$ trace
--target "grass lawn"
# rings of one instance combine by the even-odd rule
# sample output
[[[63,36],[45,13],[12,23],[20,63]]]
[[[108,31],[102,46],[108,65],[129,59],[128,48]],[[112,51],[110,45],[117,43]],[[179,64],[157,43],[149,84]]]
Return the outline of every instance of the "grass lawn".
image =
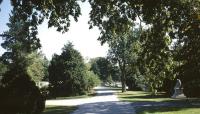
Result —
[[[118,92],[118,98],[123,101],[133,102],[148,101],[146,102],[151,101],[156,102],[169,101],[173,101],[178,99],[175,99],[169,98],[162,94],[163,93],[158,93],[158,95],[156,96],[151,96],[149,92],[139,91],[128,91],[124,93]]]
[[[43,113],[41,114],[69,114],[75,110],[77,109],[77,107],[71,106],[46,106],[46,107]]]
[[[76,99],[85,98],[92,97],[96,95],[96,93],[88,93],[90,94],[82,95],[74,96],[62,97],[50,98],[51,99],[61,100],[64,99]]]
[[[139,110],[141,111],[137,111],[137,114],[199,114],[200,112],[200,107],[149,107],[151,108],[147,107],[149,108],[143,108]]]
[[[200,114],[200,99],[189,99],[189,101],[186,99],[174,99],[167,97],[162,93],[158,93],[158,95],[156,96],[151,96],[149,92],[137,91],[128,91],[124,93],[118,92],[118,98],[122,101],[126,101],[136,103],[134,104],[133,104],[137,114]],[[159,106],[159,102],[160,104],[165,103],[173,103],[176,105],[163,106]],[[152,104],[158,104],[155,106],[150,105],[144,106],[147,104]],[[179,104],[179,106],[177,105],[175,104]],[[196,104],[198,105],[193,105]]]

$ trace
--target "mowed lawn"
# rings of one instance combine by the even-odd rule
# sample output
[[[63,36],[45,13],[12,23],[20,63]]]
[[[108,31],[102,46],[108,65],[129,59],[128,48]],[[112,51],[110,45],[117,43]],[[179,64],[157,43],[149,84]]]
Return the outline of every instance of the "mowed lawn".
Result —
[[[174,99],[167,97],[162,93],[160,93],[156,96],[151,96],[149,92],[137,91],[128,91],[124,93],[119,92],[118,94],[118,98],[122,101],[134,102],[133,103],[133,105],[136,110],[136,113],[139,114],[200,114],[200,99]],[[179,107],[178,105],[160,106],[159,105],[153,106],[148,104],[161,104],[163,103],[168,103],[175,104],[179,104]],[[144,105],[147,104],[147,106]]]
[[[196,106],[198,107],[157,107],[143,108],[139,110],[141,111],[137,111],[138,113],[136,114],[200,114],[200,106]]]
[[[73,111],[77,109],[77,107],[73,106],[46,106],[46,107],[42,114],[69,114],[73,112]]]

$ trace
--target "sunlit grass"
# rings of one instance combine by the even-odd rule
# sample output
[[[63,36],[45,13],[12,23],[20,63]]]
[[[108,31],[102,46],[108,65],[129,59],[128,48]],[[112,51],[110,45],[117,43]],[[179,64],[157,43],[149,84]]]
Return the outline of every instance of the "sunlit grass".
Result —
[[[122,101],[134,102],[143,101],[151,101],[155,102],[168,101],[173,101],[177,99],[174,99],[167,97],[163,94],[162,93],[158,93],[158,95],[154,96],[152,96],[149,92],[139,91],[128,91],[124,93],[118,92],[118,98]]]

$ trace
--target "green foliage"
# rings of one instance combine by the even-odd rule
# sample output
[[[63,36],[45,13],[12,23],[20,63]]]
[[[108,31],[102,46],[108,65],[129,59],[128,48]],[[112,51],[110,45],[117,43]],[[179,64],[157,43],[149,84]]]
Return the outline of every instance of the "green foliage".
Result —
[[[68,1],[62,0],[42,0],[38,1],[32,0],[27,1],[21,0],[16,1],[11,0],[11,4],[15,13],[18,17],[20,20],[27,21],[27,20],[30,21],[30,25],[34,27],[36,27],[35,30],[37,30],[37,29],[36,25],[37,26],[43,22],[45,18],[48,19],[48,27],[56,27],[57,29],[57,31],[61,31],[65,32],[69,30],[68,29],[70,25],[71,17],[76,21],[78,20],[79,15],[81,15],[81,10],[79,4],[80,4],[79,0]],[[80,0],[83,2],[86,0]],[[35,36],[33,33],[32,36]]]
[[[14,11],[13,11],[8,24],[9,29],[6,33],[5,31],[3,37],[4,42],[1,44],[3,48],[7,50],[2,56],[2,60],[6,63],[8,69],[3,76],[3,78],[1,84],[2,93],[0,97],[1,105],[2,109],[3,109],[1,113],[14,114],[18,113],[25,114],[29,113],[30,114],[38,114],[42,112],[44,108],[45,102],[45,100],[41,94],[38,88],[35,84],[35,82],[31,81],[30,76],[27,72],[27,69],[29,64],[27,59],[26,58],[31,52],[36,50],[36,49],[41,46],[38,44],[39,40],[36,40],[35,37],[32,37],[31,34],[37,34],[37,32],[31,27],[29,22],[27,21],[20,20],[17,16]]]
[[[153,28],[144,32],[143,33],[141,37],[141,43],[142,49],[140,59],[139,58],[141,66],[142,65],[140,70],[144,72],[141,72],[141,73],[144,77],[144,83],[145,83],[149,86],[150,90],[150,91],[154,92],[151,94],[156,94],[157,89],[162,86],[163,82],[165,78],[172,79],[173,79],[173,72],[172,74],[173,68],[172,70],[173,60],[172,55],[170,51],[169,46],[171,43],[168,37],[165,36],[165,34],[159,33],[159,30],[155,28]],[[156,29],[155,31],[153,30]]]
[[[91,65],[91,66],[90,70],[92,71],[97,75],[98,75],[101,80],[105,82],[107,81],[107,79],[111,73],[112,67],[111,63],[107,59],[102,57],[98,57],[98,58],[93,59],[90,61]]]
[[[47,72],[48,65],[45,60],[44,57],[41,52],[37,53],[39,52],[34,52],[28,55],[27,56],[26,58],[28,62],[27,72],[33,81],[37,82],[42,81],[42,79],[46,76],[44,75],[49,75],[47,74],[48,70]],[[44,65],[47,64],[46,66]]]
[[[49,74],[49,79],[51,86],[52,84],[51,94],[55,95],[56,96],[62,96],[76,95],[85,94],[83,93],[87,92],[87,83],[88,79],[86,74],[87,72],[86,67],[84,63],[83,59],[81,55],[78,51],[74,49],[72,43],[69,43],[64,46],[63,51],[61,54],[62,55],[54,55],[50,63],[49,70],[48,68]]]
[[[114,35],[110,34],[113,40],[108,41],[109,46],[110,48],[109,52],[108,57],[114,64],[118,64],[119,66],[120,73],[122,85],[122,90],[123,92],[126,91],[126,84],[127,76],[134,78],[136,78],[132,76],[135,75],[137,73],[135,68],[133,67],[136,67],[137,56],[139,48],[140,48],[138,42],[137,43],[138,37],[138,32],[137,30],[133,31],[130,28],[130,30],[123,34],[119,35]],[[128,84],[131,85],[131,82]]]
[[[194,87],[195,88],[198,89],[199,87],[200,73],[199,68],[200,70],[199,59],[200,55],[199,50],[200,36],[199,32],[200,28],[199,29],[200,21],[200,16],[199,18],[200,12],[200,1],[196,0],[192,1],[187,0],[182,3],[183,5],[184,10],[182,11],[178,11],[179,13],[181,12],[183,16],[176,16],[177,20],[175,25],[174,25],[177,29],[170,32],[170,36],[175,39],[177,40],[177,41],[174,47],[174,56],[177,63],[176,73],[178,78],[180,78],[183,84],[185,94],[189,97],[200,97],[199,93],[195,91]]]
[[[112,49],[113,53],[124,53],[118,57],[124,58],[123,62],[130,61],[133,60],[125,60],[125,51],[130,52],[125,49],[126,45],[119,45],[115,42],[127,42],[125,36],[130,33],[130,29],[134,26],[136,19],[140,19],[140,27],[142,26],[142,22],[146,24],[145,28],[147,29],[142,34],[141,38],[142,48],[140,56],[141,58],[138,66],[141,74],[135,73],[140,76],[144,82],[148,84],[153,92],[162,85],[164,79],[169,78],[174,78],[172,73],[182,80],[185,87],[189,82],[193,82],[195,79],[199,79],[199,44],[200,4],[200,0],[141,0],[132,1],[134,0],[112,0],[108,1],[102,0],[89,0],[92,9],[90,13],[90,19],[89,23],[91,28],[94,26],[98,26],[101,32],[99,39],[102,44],[106,42],[112,42],[113,48],[117,47],[122,49],[118,52]],[[11,0],[11,4],[13,7],[13,14],[14,18],[9,20],[14,24],[9,25],[12,31],[6,32],[3,35],[6,41],[1,45],[8,50],[2,57],[8,61],[14,60],[19,65],[24,66],[23,56],[27,54],[25,52],[30,52],[40,47],[39,39],[36,37],[37,33],[37,26],[43,22],[46,17],[48,20],[48,27],[56,27],[58,31],[66,32],[70,24],[70,15],[76,22],[81,12],[78,0],[69,1],[63,0],[48,0],[50,1],[43,0],[39,1],[31,0]],[[172,39],[176,40],[177,45],[175,45],[173,50],[169,51],[169,47]],[[137,67],[131,67],[129,71],[136,71]],[[122,64],[121,71],[123,71],[127,66]],[[16,41],[15,43],[9,42],[13,40],[13,36],[15,36]],[[24,53],[19,53],[19,50],[23,50]],[[120,72],[124,75],[127,73]],[[176,72],[172,72],[174,68]],[[83,3],[86,0],[82,0]],[[176,49],[177,46],[180,49]],[[136,66],[134,62],[133,66]]]
[[[15,69],[9,69],[4,76],[3,80],[2,81],[2,86],[0,86],[0,92],[1,90],[0,99],[1,103],[0,105],[2,109],[1,108],[0,113],[5,114],[14,114],[18,113],[23,114],[38,114],[42,112],[44,110],[45,106],[45,100],[41,94],[40,91],[33,81],[31,80],[29,75],[28,74],[24,74],[24,72],[20,72],[16,67]]]
[[[112,80],[116,82],[119,82],[120,80],[120,72],[119,67],[112,64],[111,75]]]
[[[93,73],[93,71],[88,71],[86,72],[86,76],[87,80],[86,78],[87,83],[86,81],[88,91],[91,91],[93,88],[94,87],[98,86],[101,82],[99,78],[96,74]]]
[[[0,76],[4,76],[3,75],[7,70],[7,66],[1,61],[0,62]]]
[[[151,0],[134,1],[130,0],[124,1],[125,0],[111,1],[103,1],[89,0],[92,7],[90,14],[90,22],[91,27],[98,26],[101,31],[101,35],[98,39],[103,43],[115,40],[112,36],[121,35],[127,32],[129,27],[133,25],[133,24],[137,17],[140,21],[140,27],[142,22],[146,24],[147,31],[142,35],[146,34],[142,40],[143,53],[141,56],[143,62],[139,65],[144,69],[139,68],[144,78],[152,90],[153,91],[160,86],[161,86],[165,77],[170,78],[174,78],[171,71],[178,66],[175,64],[180,62],[180,67],[175,70],[177,71],[173,73],[183,81],[183,85],[192,80],[199,79],[199,65],[196,63],[199,63],[199,38],[200,10],[200,0],[166,0],[168,1],[159,0],[155,1]],[[180,49],[178,50],[173,50],[173,54],[178,52],[175,63],[173,58],[168,48],[169,48],[170,44],[168,44],[172,39],[176,39],[179,45]]]

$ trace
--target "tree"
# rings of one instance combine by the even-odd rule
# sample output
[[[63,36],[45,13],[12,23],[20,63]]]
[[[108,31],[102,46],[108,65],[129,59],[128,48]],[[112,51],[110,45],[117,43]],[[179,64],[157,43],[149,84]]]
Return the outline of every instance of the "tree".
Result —
[[[87,87],[87,91],[90,92],[93,88],[94,87],[98,86],[100,83],[101,82],[99,78],[96,74],[93,73],[93,71],[88,71],[86,72],[86,76],[87,80],[86,78],[87,83],[86,81]]]
[[[140,71],[141,73],[144,77],[144,81],[145,85],[147,85],[154,96],[156,93],[158,88],[159,88],[162,86],[163,82],[166,78],[171,79],[175,78],[174,77],[172,70],[173,72],[173,60],[171,52],[169,48],[171,41],[165,34],[160,32],[159,30],[161,28],[153,28],[146,31],[144,31],[141,37],[141,44],[142,48],[141,55],[139,59],[140,63]]]
[[[102,81],[106,82],[108,77],[111,75],[111,71],[112,67],[110,61],[109,62],[106,58],[102,57],[97,57],[99,58],[96,58],[90,61],[91,62],[91,66],[90,70],[94,72],[95,74],[99,76],[99,77]]]
[[[54,94],[57,94],[57,96],[64,96],[84,94],[85,93],[87,89],[86,84],[87,79],[86,74],[86,67],[84,63],[83,58],[79,52],[73,48],[73,47],[72,43],[67,43],[69,44],[66,44],[62,50],[62,51],[61,55],[54,55],[50,63],[49,70],[49,79],[50,83],[52,86],[53,87],[51,92]]]
[[[200,89],[199,82],[200,84],[200,79],[199,74],[200,76],[199,67],[200,69],[199,62],[200,62],[198,58],[200,57],[199,49],[199,45],[200,39],[199,41],[200,36],[199,32],[200,28],[199,27],[200,23],[200,19],[199,14],[200,10],[199,5],[200,7],[200,3],[196,1],[194,1],[190,3],[191,6],[195,6],[192,8],[186,7],[187,5],[184,7],[185,9],[182,13],[187,16],[180,18],[182,17],[176,17],[180,20],[182,19],[183,21],[177,23],[178,28],[176,31],[172,31],[170,34],[171,37],[177,40],[177,41],[174,47],[174,57],[177,63],[178,63],[177,66],[176,73],[178,78],[182,81],[184,89],[184,92],[187,97],[200,97],[200,93],[195,90]],[[187,2],[186,2],[186,3],[190,4]]]
[[[119,36],[117,34],[116,36],[111,34],[110,36],[114,39],[108,42],[110,48],[108,56],[108,58],[119,65],[119,67],[121,75],[122,91],[123,92],[127,91],[126,90],[126,82],[127,68],[126,68],[130,61],[129,58],[130,60],[130,56],[131,50],[132,52],[131,46],[133,42],[136,37],[133,36],[134,33],[131,31],[128,32],[123,34]]]
[[[119,82],[120,80],[120,71],[118,66],[116,65],[114,65],[111,63],[112,64],[111,73],[112,80],[115,82]]]
[[[3,75],[7,70],[7,66],[1,61],[0,62],[0,76],[4,76]]]
[[[33,81],[38,82],[43,80],[46,74],[47,75],[48,75],[47,72],[48,63],[45,63],[46,61],[44,57],[41,52],[37,53],[39,52],[34,52],[28,55],[27,56],[26,58],[28,62],[27,72],[30,76]]]
[[[8,67],[8,69],[3,76],[2,83],[0,89],[3,91],[0,97],[1,102],[1,106],[5,109],[13,109],[11,110],[1,110],[0,114],[1,113],[7,113],[11,114],[22,113],[22,114],[29,113],[36,114],[41,113],[44,109],[45,104],[45,100],[41,94],[38,88],[35,84],[30,78],[29,74],[27,72],[28,62],[26,58],[28,54],[29,54],[33,51],[35,51],[38,47],[38,45],[30,42],[37,42],[33,36],[32,38],[30,34],[34,33],[36,32],[30,28],[33,28],[28,25],[31,23],[20,20],[19,21],[13,10],[8,24],[9,30],[5,32],[4,33],[3,38],[5,41],[1,44],[3,48],[7,50],[2,56],[3,61],[5,62]]]
[[[198,65],[193,65],[193,63],[198,63],[198,59],[193,59],[196,61],[191,61],[185,56],[191,53],[189,58],[193,58],[191,55],[195,55],[195,57],[198,57],[198,51],[192,50],[191,52],[191,48],[197,49],[198,46],[193,47],[193,42],[197,41],[199,35],[198,35],[200,19],[199,15],[200,11],[200,1],[198,0],[148,0],[138,0],[134,1],[130,0],[116,0],[112,1],[98,0],[89,0],[92,9],[90,13],[90,22],[89,20],[90,28],[97,26],[101,31],[99,39],[102,43],[102,44],[111,40],[110,34],[119,36],[128,32],[130,27],[132,27],[136,19],[140,19],[140,27],[142,22],[149,26],[155,28],[162,34],[169,34],[170,38],[177,39],[180,44],[184,44],[183,49],[181,49],[185,54],[181,55],[177,61],[184,65],[179,68],[183,70],[177,71],[177,74],[182,77],[184,77],[182,80],[186,80],[188,76],[189,72],[187,70],[189,66],[198,69]],[[19,18],[25,22],[28,20],[31,22],[32,32],[32,36],[36,36],[37,26],[43,22],[44,18],[49,18],[48,23],[49,27],[53,26],[57,28],[58,31],[67,31],[70,24],[70,16],[74,17],[76,21],[81,13],[80,12],[79,2],[77,0],[71,1],[58,0],[45,1],[23,0],[12,0],[11,3],[16,14]],[[184,69],[188,73],[181,74]],[[37,42],[30,42],[39,46]],[[158,39],[154,38],[153,42]],[[195,74],[199,74],[195,70]],[[164,38],[163,36],[159,38]],[[184,81],[184,85],[186,82]],[[84,2],[84,0],[81,1]]]
[[[37,26],[43,23],[44,21],[44,19],[48,19],[48,27],[53,27],[57,28],[57,31],[67,32],[70,25],[71,17],[76,21],[78,20],[79,15],[81,15],[80,2],[79,0],[68,1],[62,0],[59,1],[55,0],[48,1],[44,0],[39,1],[31,0],[10,0],[12,6],[15,13],[18,17],[19,20],[25,21],[29,21],[31,22],[31,26],[37,31]],[[31,36],[36,37],[36,34],[31,34]],[[86,0],[80,0],[83,2]],[[33,42],[31,43],[35,43],[37,42]],[[2,0],[0,2],[1,3]]]

